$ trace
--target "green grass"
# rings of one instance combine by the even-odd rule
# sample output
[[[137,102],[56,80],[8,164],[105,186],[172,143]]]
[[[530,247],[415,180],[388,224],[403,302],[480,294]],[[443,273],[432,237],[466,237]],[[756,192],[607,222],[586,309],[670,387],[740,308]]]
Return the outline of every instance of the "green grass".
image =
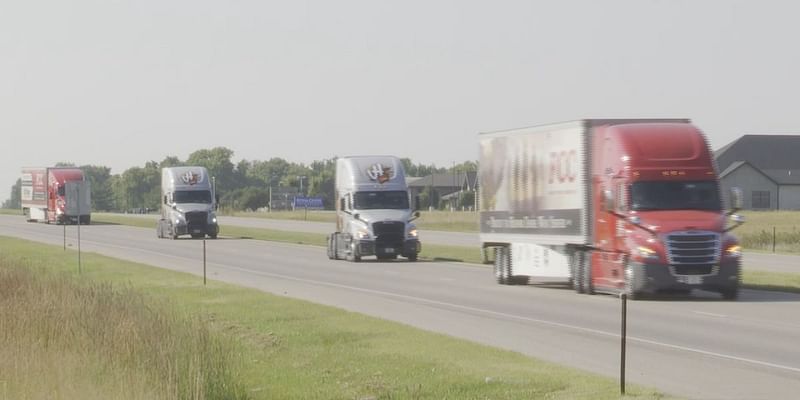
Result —
[[[12,209],[4,208],[0,208],[0,215],[20,215],[21,217],[22,213],[21,210],[16,208]]]
[[[465,232],[477,232],[478,227],[477,220],[478,214],[473,212],[422,211],[420,211],[421,217],[414,222],[420,230],[431,230]],[[296,211],[254,212],[237,212],[232,214],[235,216],[253,218],[275,219],[298,220],[305,220],[319,222],[328,222],[334,225],[336,216],[335,211],[321,211],[309,210],[306,214],[305,210],[300,210]]]
[[[740,238],[743,248],[750,250],[767,251],[772,251],[773,245],[773,228],[775,233],[775,249],[777,253],[800,254],[800,211],[744,211],[739,213],[746,218],[746,222],[741,226],[735,229],[733,233]]]
[[[187,315],[203,324],[214,336],[238,344],[228,360],[234,380],[252,399],[510,399],[533,398],[560,399],[619,399],[617,381],[529,358],[514,352],[504,351],[337,309],[212,281],[205,287],[199,277],[114,259],[84,252],[82,274],[72,278],[81,282],[83,287],[126,287],[139,293],[131,303],[146,304],[153,302],[172,305],[172,315]],[[45,354],[52,367],[34,371],[19,371],[12,358],[1,357],[0,381],[8,382],[20,375],[33,374],[23,382],[12,382],[7,391],[44,382],[46,387],[58,389],[67,382],[51,379],[50,374],[73,372],[85,378],[83,383],[63,397],[43,395],[34,398],[154,398],[147,389],[133,390],[141,396],[121,397],[107,375],[96,375],[102,360],[83,355],[93,346],[77,345],[71,354]],[[0,265],[21,264],[31,270],[76,271],[74,256],[65,257],[61,248],[0,236]],[[626,398],[664,398],[656,391],[629,385]],[[90,313],[116,321],[113,307],[102,310],[87,310],[73,318],[79,326]],[[105,336],[114,325],[90,325],[96,336]],[[49,319],[59,312],[53,308],[29,315]],[[122,353],[129,350],[109,336],[110,347]],[[151,373],[160,374],[162,368],[151,368]],[[199,346],[195,351],[201,353],[208,349]],[[5,344],[0,351],[10,351]]]
[[[146,297],[122,282],[85,280],[64,272],[69,266],[62,254],[51,247],[14,240],[0,240],[0,337],[4,338],[0,351],[0,398],[127,399],[248,399],[247,393],[234,377],[238,367],[230,359],[239,350],[235,344],[213,333],[205,322],[194,316],[176,312],[169,304]],[[89,265],[97,264],[89,257]]]

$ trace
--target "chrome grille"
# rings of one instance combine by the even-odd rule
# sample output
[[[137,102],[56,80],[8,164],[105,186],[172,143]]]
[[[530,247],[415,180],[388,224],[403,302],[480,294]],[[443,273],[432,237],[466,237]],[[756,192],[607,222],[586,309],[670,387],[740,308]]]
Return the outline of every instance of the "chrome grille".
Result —
[[[207,222],[207,212],[197,211],[191,212],[185,212],[185,217],[189,231],[197,229],[205,229]]]
[[[375,222],[373,225],[373,230],[375,237],[376,244],[383,245],[402,245],[405,238],[405,223],[398,221],[386,221],[384,222]]]
[[[681,232],[676,232],[668,235],[666,240],[669,264],[676,266],[684,265],[689,266],[711,265],[719,262],[720,254],[720,235],[714,232],[700,231],[685,231]],[[695,267],[690,269],[696,271]]]

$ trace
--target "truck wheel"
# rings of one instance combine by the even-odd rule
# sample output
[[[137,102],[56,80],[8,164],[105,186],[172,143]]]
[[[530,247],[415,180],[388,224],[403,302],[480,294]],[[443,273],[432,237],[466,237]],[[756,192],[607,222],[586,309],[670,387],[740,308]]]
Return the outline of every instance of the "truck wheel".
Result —
[[[725,300],[737,300],[739,295],[739,285],[738,283],[730,287],[723,289],[720,290],[720,293]]]
[[[585,252],[583,256],[585,258],[585,262],[583,263],[581,268],[582,272],[582,281],[583,291],[585,294],[594,295],[595,293],[593,284],[592,280],[593,278],[592,274],[591,261],[591,252]]]
[[[338,233],[334,233],[333,235],[332,233],[332,246],[333,246],[332,250],[333,260],[337,260],[341,259],[339,253],[340,240],[340,236]]]
[[[632,270],[627,262],[625,262],[624,266],[625,286],[624,291],[628,299],[633,300],[642,299],[643,293],[634,289],[637,287],[637,280],[639,277],[634,270]]]
[[[407,258],[409,262],[416,262],[418,259],[418,253],[414,253],[416,252],[409,254]]]
[[[581,294],[584,292],[583,281],[583,276],[584,252],[576,250],[572,253],[570,266],[571,270],[571,283],[573,288],[577,293]]]
[[[742,276],[741,275],[741,265],[737,263],[736,268],[737,281],[732,285],[726,288],[720,290],[722,297],[727,300],[734,300],[738,299]]]
[[[160,220],[157,224],[157,238],[159,238],[159,239],[163,238],[162,224]]]

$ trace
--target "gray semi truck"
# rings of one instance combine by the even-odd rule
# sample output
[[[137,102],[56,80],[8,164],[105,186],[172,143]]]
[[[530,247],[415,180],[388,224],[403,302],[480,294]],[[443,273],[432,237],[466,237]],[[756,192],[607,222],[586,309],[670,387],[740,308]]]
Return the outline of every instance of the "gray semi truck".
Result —
[[[215,212],[218,204],[214,186],[206,168],[197,166],[188,166],[184,167],[162,168],[161,197],[161,215],[157,227],[157,237],[162,238],[168,238],[175,239],[182,235],[189,235],[193,238],[202,238],[206,236],[215,239],[219,232],[219,228]]]
[[[346,259],[352,261],[360,261],[363,256],[376,256],[378,260],[391,260],[401,256],[411,261],[416,261],[421,248],[416,226],[412,221],[419,217],[419,213],[416,209],[416,201],[412,201],[405,179],[404,169],[400,160],[392,156],[352,156],[337,159],[335,188],[336,208],[336,231],[328,236],[328,258],[333,259]]]

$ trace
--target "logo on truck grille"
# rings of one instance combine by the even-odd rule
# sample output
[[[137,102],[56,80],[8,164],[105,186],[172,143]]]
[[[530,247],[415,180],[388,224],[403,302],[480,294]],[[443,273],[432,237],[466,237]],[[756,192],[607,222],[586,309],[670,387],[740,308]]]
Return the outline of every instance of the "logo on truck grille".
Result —
[[[394,172],[392,168],[384,166],[380,163],[376,163],[371,166],[367,169],[367,174],[371,180],[376,181],[382,184],[388,181],[394,177]]]

